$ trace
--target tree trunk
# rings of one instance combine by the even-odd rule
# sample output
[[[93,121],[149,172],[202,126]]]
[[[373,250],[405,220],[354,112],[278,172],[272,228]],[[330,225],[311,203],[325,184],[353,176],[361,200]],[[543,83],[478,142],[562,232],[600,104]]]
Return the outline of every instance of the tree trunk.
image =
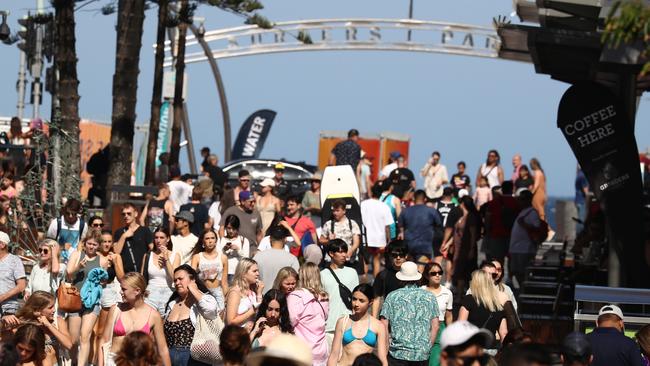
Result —
[[[108,184],[108,192],[115,185],[126,185],[130,184],[134,129],[136,116],[135,112],[137,99],[137,86],[139,70],[139,58],[142,40],[145,0],[119,0],[118,11],[115,73],[113,77],[113,98],[112,121],[110,148],[110,164]]]
[[[79,198],[81,185],[80,174],[79,121],[79,112],[78,105],[80,97],[78,93],[77,61],[75,31],[74,0],[58,0],[53,2],[55,9],[55,23],[57,38],[55,57],[57,69],[59,74],[57,91],[60,108],[60,131],[53,131],[55,136],[58,140],[58,150],[59,162],[57,166],[60,179],[56,179],[54,183],[60,185],[58,191],[63,198]]]
[[[162,101],[163,73],[165,32],[168,12],[168,0],[159,0],[157,35],[157,41],[155,57],[154,74],[154,80],[151,105],[151,119],[150,119],[146,166],[145,171],[145,184],[149,185],[153,185],[155,181],[158,136],[159,132],[160,112]]]
[[[183,115],[183,90],[185,61],[184,63],[187,29],[188,25],[187,23],[188,19],[184,19],[184,14],[187,14],[188,0],[182,0],[179,15],[180,21],[178,27],[178,42],[177,55],[175,69],[176,72],[173,107],[174,118],[173,119],[171,143],[170,156],[170,166],[179,165],[180,144],[181,126]]]

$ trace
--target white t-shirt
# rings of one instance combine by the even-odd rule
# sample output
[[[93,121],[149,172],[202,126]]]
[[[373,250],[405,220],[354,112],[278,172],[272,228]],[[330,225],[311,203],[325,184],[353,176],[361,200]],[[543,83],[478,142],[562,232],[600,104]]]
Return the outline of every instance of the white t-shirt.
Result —
[[[37,263],[33,267],[29,276],[26,291],[31,294],[37,291],[44,291],[54,295],[60,283],[64,276],[66,267],[63,263],[59,263],[59,272],[57,276],[52,276],[48,267],[42,269]]]
[[[170,195],[169,199],[172,201],[173,205],[174,214],[178,213],[179,210],[182,205],[190,202],[190,197],[192,193],[193,186],[183,181],[177,180],[172,180],[167,183],[170,190]]]
[[[439,320],[444,323],[446,310],[452,311],[453,307],[453,295],[451,291],[444,286],[441,286],[441,291],[437,296],[436,294],[436,299],[438,304],[439,314]],[[428,286],[422,286],[421,288],[426,290]]]
[[[221,216],[220,209],[220,201],[216,201],[211,204],[211,205],[208,213],[209,217],[213,219],[213,229],[218,232],[218,231],[220,227]]]
[[[384,203],[374,198],[362,201],[360,205],[363,222],[366,228],[368,246],[381,248],[386,246],[386,227],[394,223],[393,217],[389,207]]]
[[[382,177],[387,178],[393,170],[398,168],[398,164],[396,163],[390,163],[382,168],[380,175],[380,177]]]
[[[190,233],[189,235],[184,237],[180,235],[172,235],[171,240],[173,247],[173,251],[177,253],[181,256],[181,260],[180,264],[186,264],[190,263],[192,252],[194,248],[198,241],[198,237]]]
[[[258,245],[258,249],[257,247],[258,252],[260,252],[271,248],[271,245],[270,236],[264,236]],[[290,243],[293,243],[294,241],[293,237],[287,237],[286,240],[285,247],[284,245],[284,250],[288,252],[290,251],[289,247]]]
[[[239,262],[240,258],[246,258],[250,257],[250,244],[249,240],[241,235],[240,235],[235,238],[228,238],[224,237],[220,238],[217,244],[217,249],[226,255],[228,259],[228,275],[234,275],[236,267]],[[228,243],[232,243],[232,247],[228,250],[224,250],[224,246]]]

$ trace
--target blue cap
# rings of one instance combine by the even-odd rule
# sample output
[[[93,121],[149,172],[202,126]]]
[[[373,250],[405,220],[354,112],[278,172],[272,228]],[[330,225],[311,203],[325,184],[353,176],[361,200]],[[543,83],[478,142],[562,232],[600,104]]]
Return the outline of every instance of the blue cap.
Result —
[[[252,195],[250,191],[241,191],[239,194],[239,202],[246,201],[252,198]]]
[[[394,151],[390,153],[390,157],[394,159],[396,159],[400,157],[401,155],[401,153],[397,151]]]

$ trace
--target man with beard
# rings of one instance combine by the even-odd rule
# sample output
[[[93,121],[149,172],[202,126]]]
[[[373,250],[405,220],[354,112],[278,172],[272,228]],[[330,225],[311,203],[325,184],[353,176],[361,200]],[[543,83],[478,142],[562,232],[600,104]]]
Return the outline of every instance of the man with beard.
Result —
[[[261,217],[259,211],[255,210],[255,200],[251,192],[242,190],[238,195],[240,205],[230,207],[222,214],[220,223],[219,236],[223,237],[225,233],[225,222],[227,217],[234,215],[238,217],[240,222],[240,226],[239,233],[250,241],[251,249],[250,248],[251,257],[255,253],[258,244],[263,237]]]

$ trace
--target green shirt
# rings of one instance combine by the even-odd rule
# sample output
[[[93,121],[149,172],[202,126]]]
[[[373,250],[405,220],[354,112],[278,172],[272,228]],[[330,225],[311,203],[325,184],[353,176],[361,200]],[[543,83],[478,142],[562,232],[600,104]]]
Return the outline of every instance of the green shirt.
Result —
[[[391,335],[389,350],[390,355],[396,359],[410,361],[421,361],[428,360],[430,351],[432,345],[430,340],[431,324],[432,320],[438,317],[439,313],[436,297],[431,293],[416,286],[410,285],[403,288],[392,291],[387,297],[382,307],[380,316],[388,320],[389,324],[389,331]]]

